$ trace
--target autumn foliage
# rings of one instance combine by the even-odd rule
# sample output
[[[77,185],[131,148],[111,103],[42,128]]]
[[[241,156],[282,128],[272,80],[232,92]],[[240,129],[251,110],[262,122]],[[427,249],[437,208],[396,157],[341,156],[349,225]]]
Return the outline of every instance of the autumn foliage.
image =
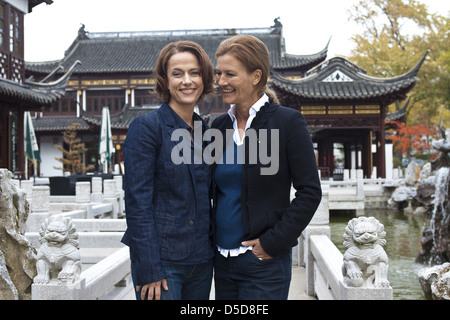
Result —
[[[390,133],[385,139],[390,140],[394,143],[394,151],[401,150],[402,155],[409,155],[413,153],[421,155],[425,150],[429,151],[432,147],[431,146],[431,139],[438,136],[438,130],[435,129],[423,124],[413,125],[409,126],[403,122],[395,121],[388,121],[385,123],[391,125],[396,129],[389,129]]]
[[[425,119],[431,124],[437,125],[441,123],[444,128],[450,128],[450,17],[447,12],[433,13],[427,5],[427,0],[361,0],[349,9],[349,18],[361,27],[361,32],[352,36],[355,46],[351,53],[349,60],[368,72],[366,73],[370,76],[385,78],[400,76],[411,70],[428,51],[426,60],[420,68],[417,84],[410,92],[411,99],[406,116],[406,123],[412,125],[423,124]],[[425,129],[424,126],[408,128],[420,130]],[[396,105],[396,110],[400,109],[401,105]]]

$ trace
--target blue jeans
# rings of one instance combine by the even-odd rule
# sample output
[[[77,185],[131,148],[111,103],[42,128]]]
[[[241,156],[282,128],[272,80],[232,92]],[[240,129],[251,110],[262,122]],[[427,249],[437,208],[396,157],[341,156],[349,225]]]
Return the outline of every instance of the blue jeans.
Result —
[[[212,283],[213,267],[213,259],[203,264],[189,265],[179,265],[167,262],[162,262],[166,275],[168,290],[166,291],[161,287],[161,300],[209,300],[210,292]],[[136,272],[131,261],[131,270],[134,287],[136,290]],[[136,298],[137,300],[141,300],[141,292],[135,290]]]
[[[291,251],[273,259],[259,260],[250,249],[239,256],[226,258],[216,251],[214,264],[215,268],[215,274],[214,278],[215,286],[215,294],[216,300],[287,300],[289,291],[292,271],[292,264]]]

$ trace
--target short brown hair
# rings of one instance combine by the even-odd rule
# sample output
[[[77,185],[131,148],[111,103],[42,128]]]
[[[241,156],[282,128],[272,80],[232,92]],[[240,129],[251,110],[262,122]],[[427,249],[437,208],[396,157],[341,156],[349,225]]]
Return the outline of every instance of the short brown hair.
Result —
[[[154,76],[156,81],[156,90],[160,98],[165,102],[169,102],[171,97],[168,86],[168,79],[167,70],[168,62],[174,54],[182,52],[191,52],[197,59],[200,66],[200,73],[203,81],[204,89],[199,99],[200,100],[214,91],[214,72],[212,64],[207,54],[199,44],[191,41],[179,41],[170,43],[162,49],[157,59],[154,72]]]
[[[223,40],[216,51],[216,56],[217,58],[226,54],[231,54],[245,67],[248,73],[251,73],[259,69],[262,73],[261,79],[257,86],[257,87],[260,92],[265,92],[270,97],[274,98],[274,101],[278,103],[278,100],[273,92],[267,88],[267,84],[270,73],[270,56],[268,48],[261,40],[254,36],[250,35],[237,35]]]

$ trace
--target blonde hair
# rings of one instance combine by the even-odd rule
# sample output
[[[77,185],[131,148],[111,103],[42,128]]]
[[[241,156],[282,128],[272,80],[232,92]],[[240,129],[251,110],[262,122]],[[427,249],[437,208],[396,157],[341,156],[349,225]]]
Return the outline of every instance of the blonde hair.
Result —
[[[199,99],[200,102],[203,98],[214,91],[214,72],[212,64],[207,54],[199,44],[191,41],[179,41],[170,43],[162,49],[157,59],[154,72],[154,77],[156,81],[156,85],[155,88],[160,98],[165,102],[169,102],[171,97],[169,89],[167,72],[168,62],[173,55],[182,52],[191,52],[197,59],[200,66],[200,73],[203,81],[204,89]]]
[[[245,67],[248,73],[251,73],[259,69],[262,73],[261,79],[257,86],[258,91],[265,93],[277,103],[279,102],[274,92],[267,87],[267,84],[270,73],[270,58],[269,51],[265,44],[255,36],[249,35],[236,35],[222,41],[216,52],[216,59],[226,54],[231,54]]]

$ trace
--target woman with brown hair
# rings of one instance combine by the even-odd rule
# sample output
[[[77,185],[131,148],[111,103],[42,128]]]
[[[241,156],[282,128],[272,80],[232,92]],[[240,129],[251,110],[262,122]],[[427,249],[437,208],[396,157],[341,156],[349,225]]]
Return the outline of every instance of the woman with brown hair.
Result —
[[[223,160],[213,167],[214,195],[215,238],[217,248],[215,258],[215,289],[216,299],[266,299],[279,300],[287,299],[291,278],[291,247],[295,245],[298,238],[313,216],[321,200],[321,189],[312,142],[304,118],[297,110],[280,106],[275,96],[267,87],[270,70],[269,52],[263,42],[253,36],[239,35],[223,41],[217,51],[216,83],[220,87],[224,102],[231,105],[228,113],[216,118],[211,127],[220,130],[224,136],[227,130],[233,130],[233,137],[224,147]],[[294,200],[290,201],[291,185],[296,189]],[[245,155],[243,159],[236,158],[241,154]],[[269,153],[272,164],[267,162]],[[235,161],[227,161],[234,157]]]
[[[161,51],[157,61],[155,71],[157,91],[164,102],[157,110],[136,118],[130,125],[124,145],[125,171],[124,181],[127,228],[122,242],[130,247],[131,271],[137,299],[192,300],[209,299],[212,277],[212,259],[214,254],[211,239],[210,200],[211,166],[203,162],[175,164],[172,160],[172,152],[177,143],[170,138],[174,130],[181,129],[194,134],[194,130],[206,131],[209,127],[194,111],[197,102],[213,91],[214,76],[212,64],[204,51],[196,42],[180,41],[168,45]],[[195,148],[206,148],[189,144],[189,151],[193,156]]]

